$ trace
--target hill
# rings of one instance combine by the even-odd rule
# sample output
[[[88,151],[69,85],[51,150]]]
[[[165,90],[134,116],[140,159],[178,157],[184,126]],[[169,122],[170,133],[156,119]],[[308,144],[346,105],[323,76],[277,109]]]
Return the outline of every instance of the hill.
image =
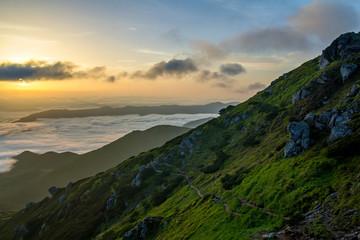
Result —
[[[204,105],[191,105],[187,106],[175,105],[148,106],[128,106],[115,108],[109,107],[105,107],[89,109],[71,110],[64,109],[50,110],[32,114],[28,116],[22,118],[14,122],[30,122],[35,121],[39,118],[71,118],[78,117],[101,116],[107,116],[122,115],[137,114],[141,115],[156,114],[168,115],[175,114],[186,114],[209,113],[218,113],[219,110],[233,103],[226,104],[218,102],[215,102]]]
[[[132,156],[151,149],[160,146],[169,140],[188,131],[188,128],[179,127],[173,126],[161,125],[150,128],[144,131],[134,131],[115,141],[99,149],[80,155],[68,152],[62,153],[49,152],[42,154],[37,154],[27,151],[19,155],[14,157],[17,161],[14,165],[12,170],[8,172],[0,174],[0,210],[6,210],[22,209],[28,202],[39,201],[48,195],[48,189],[53,186],[63,186],[71,182],[77,181],[82,178],[91,176],[97,173],[113,167]]]
[[[360,156],[359,152],[360,134],[359,94],[360,74],[358,67],[360,63],[360,35],[353,32],[342,35],[323,51],[322,55],[279,77],[267,88],[245,102],[236,106],[223,109],[220,116],[168,142],[164,145],[128,159],[114,168],[74,183],[71,187],[56,189],[51,198],[47,198],[0,222],[0,238],[7,239],[19,238],[30,239],[96,239],[100,240],[117,239],[262,239],[266,238],[295,239],[357,239],[360,229]]]

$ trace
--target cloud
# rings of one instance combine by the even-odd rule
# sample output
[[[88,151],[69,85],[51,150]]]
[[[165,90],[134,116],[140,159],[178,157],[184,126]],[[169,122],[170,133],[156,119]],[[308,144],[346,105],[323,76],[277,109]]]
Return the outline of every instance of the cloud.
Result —
[[[104,79],[109,80],[109,78],[113,77],[115,82],[115,76],[108,76],[106,72],[106,67],[102,66],[96,67],[90,69],[84,70],[78,70],[78,66],[71,62],[65,62],[57,61],[59,62],[50,63],[46,61],[39,61],[31,60],[27,62],[21,63],[4,62],[0,63],[0,81],[17,81],[20,79],[28,81],[43,80],[58,80],[81,79],[85,78],[100,79]]]
[[[289,26],[284,26],[280,27],[266,28],[251,30],[240,35],[234,38],[225,40],[221,43],[221,47],[223,51],[228,53],[233,52],[262,53],[277,52],[301,51],[311,49],[312,43],[310,39],[304,34],[295,30],[295,29]]]
[[[235,63],[231,64],[224,64],[220,66],[220,69],[221,73],[232,76],[237,75],[241,73],[245,73],[246,72],[245,68],[242,65]]]
[[[204,64],[208,64],[210,59],[211,60],[217,60],[222,58],[225,56],[225,52],[220,47],[209,42],[204,40],[193,40],[190,46],[194,51],[195,49],[196,53],[194,57],[195,58],[197,62]]]
[[[109,76],[106,80],[107,82],[114,83],[116,80],[115,76]]]
[[[308,34],[312,34],[316,35],[323,41],[327,42],[332,40],[336,37],[345,32],[350,31],[358,30],[359,22],[359,18],[356,11],[351,7],[335,1],[329,2],[322,1],[316,0],[311,3],[300,8],[299,11],[289,18],[289,23],[295,27],[297,31]]]
[[[197,75],[195,78],[198,82],[202,83],[206,83],[209,82],[213,84],[211,85],[215,87],[226,88],[232,88],[233,84],[236,81],[233,79],[228,77],[221,73],[216,72],[212,72],[208,70],[201,70]]]
[[[256,83],[251,84],[244,88],[238,89],[237,88],[236,92],[241,93],[247,93],[251,91],[257,90],[261,90],[267,87],[267,85],[263,83],[259,82],[254,82]]]
[[[167,62],[163,61],[159,63],[156,64],[148,70],[146,71],[138,71],[132,74],[132,78],[136,78],[155,79],[159,77],[166,76],[174,76],[181,77],[185,75],[190,73],[197,72],[198,68],[194,62],[191,58],[188,58],[183,60],[179,59],[174,59],[170,60]]]

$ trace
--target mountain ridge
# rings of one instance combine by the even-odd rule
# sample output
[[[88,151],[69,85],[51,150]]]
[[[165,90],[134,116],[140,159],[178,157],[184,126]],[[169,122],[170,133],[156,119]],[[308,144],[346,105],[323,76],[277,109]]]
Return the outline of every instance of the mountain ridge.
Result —
[[[94,238],[99,240],[118,239],[262,239],[266,238],[295,239],[356,239],[360,231],[360,179],[358,173],[360,169],[360,154],[354,147],[360,144],[359,82],[360,74],[357,67],[360,63],[360,52],[351,46],[359,44],[358,34],[348,33],[339,37],[330,48],[339,46],[336,42],[342,42],[341,49],[352,49],[343,59],[339,51],[334,51],[334,58],[328,58],[325,54],[306,62],[299,67],[279,77],[268,87],[243,103],[221,110],[220,116],[156,148],[128,159],[114,168],[74,183],[69,189],[61,188],[50,198],[45,199],[14,215],[8,220],[0,222],[0,237],[6,238],[45,239],[87,239]],[[324,58],[328,60],[324,67],[319,60]],[[327,141],[331,136],[336,137],[331,141]]]

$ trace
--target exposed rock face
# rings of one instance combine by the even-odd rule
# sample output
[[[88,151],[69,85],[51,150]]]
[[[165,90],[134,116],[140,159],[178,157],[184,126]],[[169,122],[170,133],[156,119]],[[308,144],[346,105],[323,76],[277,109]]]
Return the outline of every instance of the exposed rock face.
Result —
[[[291,122],[287,127],[287,128],[290,133],[290,137],[291,141],[287,142],[284,152],[284,158],[289,157],[296,156],[309,147],[310,141],[310,133],[309,126],[307,123],[303,122]]]
[[[300,100],[303,100],[310,95],[311,95],[311,92],[303,88],[301,89],[297,92],[295,94],[292,99],[292,104],[294,104]]]
[[[358,83],[354,85],[353,85],[352,89],[350,91],[347,96],[348,97],[353,97],[357,95],[359,91],[358,86],[359,88],[359,84]]]
[[[321,57],[320,55],[319,64],[319,69],[323,69],[324,68],[330,63],[338,59],[343,60],[356,54],[360,51],[360,36],[353,32],[352,33],[348,33],[340,35],[337,39],[333,41],[331,45],[324,50],[323,51]]]
[[[59,199],[59,203],[61,204],[66,198],[67,195],[66,194],[62,194]]]
[[[159,217],[147,217],[142,221],[138,222],[136,228],[131,231],[127,232],[124,236],[123,239],[131,240],[144,239],[146,238],[148,232],[151,231],[155,231],[164,227],[164,224],[161,224],[164,220],[163,218]],[[167,221],[163,222],[165,223]]]
[[[342,78],[343,83],[344,82],[354,73],[357,68],[357,65],[353,63],[345,63],[341,66],[340,70]]]
[[[141,179],[141,174],[143,170],[144,170],[146,166],[144,165],[142,165],[139,169],[139,171],[135,178],[132,180],[132,185],[135,186],[139,186],[141,184],[141,180],[140,177]]]
[[[109,208],[110,208],[114,205],[116,201],[116,197],[117,193],[118,192],[114,191],[107,201],[106,206],[107,211]]]
[[[52,197],[53,196],[56,194],[56,193],[58,189],[58,188],[54,186],[52,187],[48,190]]]
[[[66,192],[68,192],[71,188],[73,183],[71,182],[69,182],[66,188]]]
[[[35,204],[34,202],[30,202],[26,204],[25,207],[26,208],[28,208]]]
[[[352,133],[351,129],[350,129],[345,125],[341,126],[336,126],[331,129],[331,133],[328,139],[327,138],[327,143],[330,145],[336,141]]]

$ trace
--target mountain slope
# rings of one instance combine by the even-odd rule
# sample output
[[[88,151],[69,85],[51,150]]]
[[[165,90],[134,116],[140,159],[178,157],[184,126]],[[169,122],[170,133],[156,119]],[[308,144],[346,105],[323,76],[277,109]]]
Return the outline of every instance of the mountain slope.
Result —
[[[160,146],[169,140],[188,131],[188,128],[179,127],[173,126],[161,125],[142,131],[134,131],[117,140],[98,149],[81,155],[67,152],[65,153],[58,153],[50,152],[40,155],[27,151],[13,158],[18,160],[11,171],[0,174],[0,209],[5,210],[22,209],[28,202],[38,201],[48,195],[48,189],[53,186],[64,186],[69,182],[73,182],[85,177],[88,177],[115,166],[130,157],[144,151]]]
[[[360,229],[360,179],[358,173],[360,169],[360,153],[358,149],[360,138],[359,90],[360,74],[357,67],[360,63],[360,35],[353,32],[341,36],[319,57],[309,61],[274,81],[269,87],[240,105],[223,109],[220,116],[157,148],[128,159],[116,167],[92,177],[81,180],[72,185],[70,189],[59,189],[52,198],[47,198],[0,223],[0,237],[6,239],[18,238],[31,239],[214,239],[263,239],[272,236],[284,239],[355,239]]]

